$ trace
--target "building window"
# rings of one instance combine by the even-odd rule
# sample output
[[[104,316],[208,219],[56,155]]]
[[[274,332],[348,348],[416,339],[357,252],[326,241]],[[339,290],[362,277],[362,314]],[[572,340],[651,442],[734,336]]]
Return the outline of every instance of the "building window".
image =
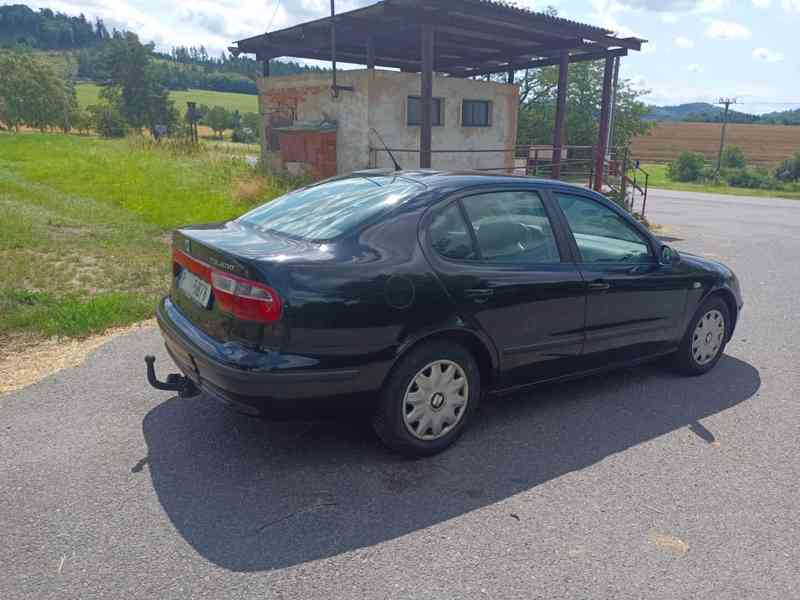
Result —
[[[487,101],[471,100],[464,100],[462,107],[462,123],[464,127],[489,127],[491,124],[491,102]]]
[[[422,126],[422,99],[418,96],[408,96],[407,119],[408,126]],[[443,110],[444,102],[442,98],[433,98],[432,113],[432,126],[442,126],[444,123],[444,117]]]

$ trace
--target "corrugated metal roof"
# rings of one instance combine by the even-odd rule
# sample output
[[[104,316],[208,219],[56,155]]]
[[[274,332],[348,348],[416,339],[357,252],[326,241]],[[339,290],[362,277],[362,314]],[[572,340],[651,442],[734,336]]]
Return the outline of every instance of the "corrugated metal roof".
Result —
[[[515,12],[519,14],[536,17],[544,21],[548,21],[554,24],[579,28],[588,31],[598,34],[610,34],[614,33],[610,30],[552,15],[542,12],[518,6],[515,2],[500,0],[461,0],[466,4],[475,4],[488,5],[497,8]]]
[[[548,56],[546,52],[566,49],[584,51],[592,47],[640,50],[641,40],[619,38],[610,30],[529,9],[509,0],[381,0],[376,3],[337,15],[337,22],[344,24],[338,35],[340,60],[364,64],[367,59],[367,43],[364,38],[367,29],[373,29],[376,36],[395,36],[405,30],[410,40],[417,35],[421,25],[416,15],[426,13],[440,25],[443,32],[450,24],[448,35],[454,31],[464,39],[449,42],[468,50],[473,48],[471,36],[487,47],[503,45],[496,56],[500,63],[517,63],[532,56]],[[331,55],[326,35],[331,22],[331,16],[319,19],[237,42],[237,51],[274,56],[279,54],[269,54],[272,48],[294,57],[328,60]],[[376,65],[404,69],[419,67],[418,52],[402,43],[391,47],[376,41]],[[483,61],[469,53],[462,61],[449,60],[450,71],[474,66]],[[513,39],[512,46],[520,51],[513,53],[505,43]],[[528,40],[532,43],[533,50],[523,46]]]

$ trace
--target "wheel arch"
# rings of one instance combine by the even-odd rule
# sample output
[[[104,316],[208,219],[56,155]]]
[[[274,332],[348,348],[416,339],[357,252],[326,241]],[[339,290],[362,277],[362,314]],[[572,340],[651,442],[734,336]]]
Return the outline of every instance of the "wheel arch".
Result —
[[[495,378],[499,368],[499,356],[495,347],[489,340],[485,339],[477,332],[461,327],[453,327],[429,331],[406,340],[398,349],[391,366],[387,372],[384,382],[390,377],[400,360],[416,349],[425,344],[433,341],[442,340],[458,343],[471,352],[479,366],[482,387],[490,384]]]
[[[703,301],[704,302],[711,298],[718,297],[724,301],[728,308],[732,321],[732,326],[728,329],[727,339],[730,340],[733,335],[736,326],[738,322],[739,310],[734,292],[725,287],[717,287],[707,294]]]

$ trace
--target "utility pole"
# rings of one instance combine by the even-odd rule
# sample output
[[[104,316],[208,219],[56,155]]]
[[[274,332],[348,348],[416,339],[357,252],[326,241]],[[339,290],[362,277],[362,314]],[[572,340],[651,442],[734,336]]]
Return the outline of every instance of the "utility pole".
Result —
[[[718,157],[718,162],[716,171],[717,175],[720,173],[725,142],[727,124],[728,122],[729,109],[731,105],[737,104],[737,100],[734,98],[719,98],[718,104],[725,106],[721,135],[720,147]]]

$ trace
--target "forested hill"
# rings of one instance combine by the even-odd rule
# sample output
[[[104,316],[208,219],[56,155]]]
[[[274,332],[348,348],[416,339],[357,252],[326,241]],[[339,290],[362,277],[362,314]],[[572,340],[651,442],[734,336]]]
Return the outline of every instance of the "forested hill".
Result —
[[[63,54],[70,71],[66,74],[76,79],[90,80],[100,83],[104,79],[99,67],[104,49],[110,39],[123,36],[126,32],[108,29],[100,18],[91,23],[84,15],[73,16],[47,9],[34,10],[22,4],[0,6],[0,49],[18,49]],[[212,57],[202,45],[194,47],[175,47],[169,52],[157,52],[151,44],[149,49],[154,59],[152,63],[158,79],[166,87],[173,90],[183,90],[192,88],[228,92],[256,94],[255,78],[259,70],[259,63],[248,57],[234,57],[226,52]],[[271,70],[276,76],[321,70],[294,62],[273,61]]]
[[[644,119],[654,121],[710,122],[717,123],[723,122],[724,109],[719,106],[707,103],[690,103],[674,106],[649,106],[649,112]],[[731,109],[728,116],[728,121],[732,123],[749,123],[787,125],[800,125],[800,109],[756,115],[738,111]]]
[[[23,46],[46,50],[75,49],[89,47],[110,36],[102,22],[98,20],[95,25],[88,21],[84,15],[70,16],[47,9],[42,9],[36,12],[24,4],[0,6],[0,47]]]

